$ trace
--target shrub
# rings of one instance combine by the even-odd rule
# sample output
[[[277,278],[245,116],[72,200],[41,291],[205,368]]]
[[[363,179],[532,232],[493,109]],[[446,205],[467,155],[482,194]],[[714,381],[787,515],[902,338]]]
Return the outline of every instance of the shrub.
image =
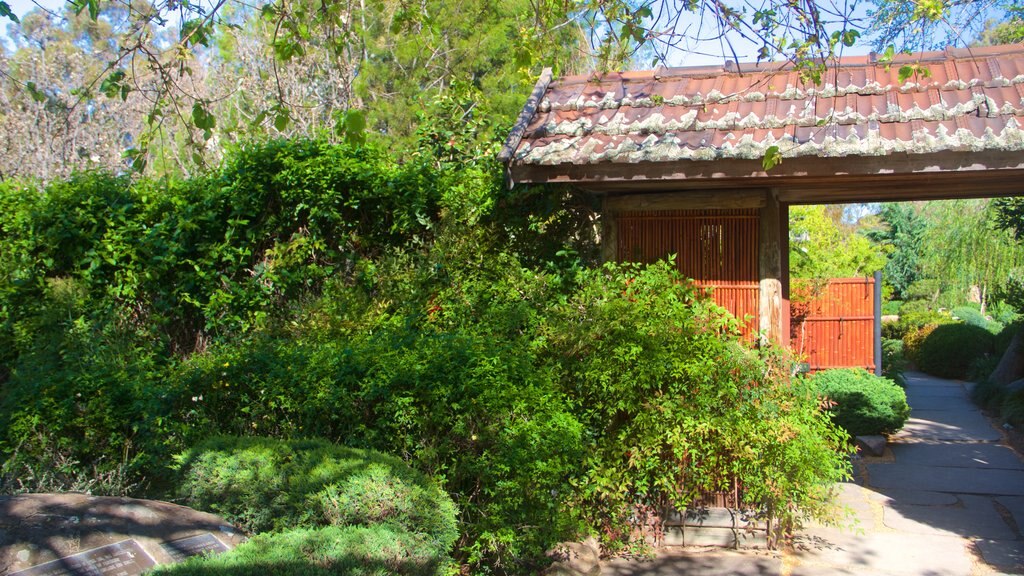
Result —
[[[396,458],[374,452],[337,446],[321,440],[284,441],[262,438],[219,437],[210,440],[179,456],[182,496],[188,505],[222,515],[226,520],[249,532],[287,529],[302,526],[388,524],[423,537],[439,550],[448,551],[458,537],[455,507],[450,498],[424,476]]]
[[[891,380],[901,387],[906,388],[906,380],[903,373],[907,366],[907,361],[904,355],[904,345],[903,340],[882,338],[882,376]]]
[[[182,563],[157,567],[155,574],[179,576],[210,576],[268,574],[279,576],[383,576],[398,575],[419,576],[448,574],[454,571],[445,551],[421,536],[390,525],[340,526],[293,529],[277,533],[256,535],[233,550],[218,555],[194,557]]]
[[[814,374],[811,379],[820,396],[834,403],[829,410],[835,423],[848,432],[851,436],[893,433],[902,428],[910,414],[910,409],[907,405],[905,391],[888,379],[876,376],[863,369],[857,368],[827,370]]]
[[[1024,426],[1024,391],[1018,391],[1006,394],[1001,406],[1000,414],[1006,421],[1015,426]]]
[[[980,309],[970,306],[962,306],[951,309],[951,314],[953,318],[958,319],[965,324],[982,328],[995,335],[1001,332],[1004,328],[1003,324],[985,317],[980,311]]]
[[[969,365],[977,359],[993,352],[994,336],[985,329],[965,324],[946,324],[934,327],[920,343],[916,356],[917,367],[926,373],[943,378],[966,378]]]
[[[971,399],[978,405],[985,409],[998,411],[1002,405],[1007,396],[1005,387],[986,379],[982,379],[973,388],[971,392]]]
[[[900,308],[903,304],[903,301],[897,300],[885,300],[882,305],[882,315],[898,315],[900,312]]]
[[[582,271],[577,280],[579,289],[557,307],[543,328],[545,357],[560,370],[560,386],[579,404],[578,414],[591,441],[585,472],[574,498],[589,525],[617,545],[629,540],[629,518],[637,518],[637,510],[659,510],[669,501],[679,509],[694,501],[702,492],[724,490],[736,479],[744,486],[744,505],[771,512],[783,525],[793,525],[806,515],[824,514],[827,487],[847,473],[847,463],[841,453],[842,437],[819,409],[816,397],[802,381],[789,379],[792,359],[745,347],[737,334],[738,322],[677,274],[665,261],[649,266],[607,264],[600,269]]]
[[[992,373],[998,365],[1000,357],[996,355],[985,355],[976,358],[970,362],[967,369],[966,376],[967,380],[977,383],[985,381]]]

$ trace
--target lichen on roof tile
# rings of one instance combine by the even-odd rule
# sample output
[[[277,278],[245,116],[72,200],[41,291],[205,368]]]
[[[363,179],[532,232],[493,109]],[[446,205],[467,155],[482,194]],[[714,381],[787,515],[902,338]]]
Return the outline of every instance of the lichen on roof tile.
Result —
[[[871,156],[895,152],[926,153],[948,150],[1024,150],[1024,133],[1019,125],[1024,117],[1024,47],[1016,46],[921,54],[918,73],[900,81],[897,68],[909,60],[902,56],[892,67],[872,64],[865,57],[841,61],[837,70],[827,73],[822,85],[804,84],[794,70],[778,65],[740,65],[743,74],[722,71],[716,77],[706,68],[623,73],[601,77],[593,75],[551,82],[512,159],[521,164],[589,164],[607,162],[658,162],[694,159],[758,158],[771,146],[779,146],[784,156]]]

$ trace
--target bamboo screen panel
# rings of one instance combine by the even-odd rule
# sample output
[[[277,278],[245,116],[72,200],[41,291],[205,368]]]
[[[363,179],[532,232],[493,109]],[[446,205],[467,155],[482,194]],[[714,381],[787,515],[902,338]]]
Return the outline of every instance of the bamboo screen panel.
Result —
[[[759,211],[755,210],[638,211],[621,213],[617,219],[617,260],[650,263],[674,254],[676,266],[682,274],[695,280],[700,286],[713,287],[712,298],[744,323],[743,332],[748,335],[756,334],[758,323],[759,286],[758,254]]]
[[[815,281],[793,280],[793,292],[791,328],[791,346],[796,353],[806,357],[811,371],[842,367],[863,367],[870,371],[874,371],[874,278],[830,279],[825,286],[815,286]]]

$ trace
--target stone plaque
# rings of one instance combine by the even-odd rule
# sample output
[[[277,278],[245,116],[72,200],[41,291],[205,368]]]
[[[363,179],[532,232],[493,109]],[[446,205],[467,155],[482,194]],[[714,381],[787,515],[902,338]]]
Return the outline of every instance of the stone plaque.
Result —
[[[9,574],[9,576],[137,576],[156,564],[134,539],[129,539],[62,558]]]
[[[220,553],[229,550],[224,544],[211,533],[206,533],[195,536],[161,543],[161,546],[168,555],[176,562],[180,562],[192,556]]]

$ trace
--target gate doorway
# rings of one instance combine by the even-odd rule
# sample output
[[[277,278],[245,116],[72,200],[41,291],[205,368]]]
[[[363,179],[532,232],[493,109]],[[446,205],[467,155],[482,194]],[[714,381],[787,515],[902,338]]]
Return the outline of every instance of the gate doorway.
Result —
[[[711,294],[715,302],[728,310],[741,322],[741,329],[745,337],[754,338],[758,330],[760,292],[758,263],[759,229],[759,213],[757,209],[733,210],[671,210],[622,212],[617,215],[616,261],[649,263],[675,255],[675,266],[685,277],[695,279],[696,284],[703,287],[713,287]]]

